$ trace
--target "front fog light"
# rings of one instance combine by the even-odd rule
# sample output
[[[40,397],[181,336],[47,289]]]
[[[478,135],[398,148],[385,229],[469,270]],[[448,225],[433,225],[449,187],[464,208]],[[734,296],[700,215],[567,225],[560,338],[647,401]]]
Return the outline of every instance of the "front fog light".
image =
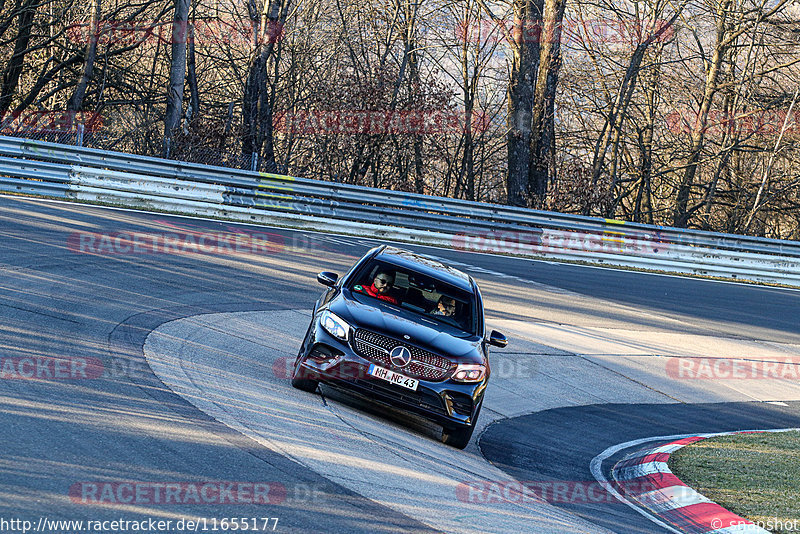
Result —
[[[329,334],[343,341],[347,341],[350,328],[349,324],[335,314],[325,309],[320,316],[320,324]]]
[[[485,366],[480,364],[459,364],[453,376],[453,380],[461,382],[478,382],[484,379],[485,373]]]

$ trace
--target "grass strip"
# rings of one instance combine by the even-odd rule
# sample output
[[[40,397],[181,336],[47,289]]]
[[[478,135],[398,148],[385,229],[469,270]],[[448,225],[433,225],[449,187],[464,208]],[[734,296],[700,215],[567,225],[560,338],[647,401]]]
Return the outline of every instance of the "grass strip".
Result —
[[[673,473],[685,483],[714,502],[772,532],[783,534],[800,532],[800,431],[772,433],[740,434],[706,439],[682,448],[670,456],[668,464]]]

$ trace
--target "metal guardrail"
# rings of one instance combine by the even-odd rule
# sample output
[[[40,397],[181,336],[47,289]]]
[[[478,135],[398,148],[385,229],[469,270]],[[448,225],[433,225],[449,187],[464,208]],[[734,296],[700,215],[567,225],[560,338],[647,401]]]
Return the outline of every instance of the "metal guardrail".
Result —
[[[174,161],[8,137],[0,137],[0,191],[101,202],[266,223],[279,224],[446,245],[469,250],[589,261],[600,263],[800,285],[800,246],[798,242],[672,228],[460,200]]]

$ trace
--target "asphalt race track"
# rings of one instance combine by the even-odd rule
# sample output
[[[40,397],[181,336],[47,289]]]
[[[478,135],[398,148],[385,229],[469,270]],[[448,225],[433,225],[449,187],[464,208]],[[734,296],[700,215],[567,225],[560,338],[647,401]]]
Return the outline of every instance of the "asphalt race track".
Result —
[[[509,348],[494,351],[491,380],[477,434],[464,452],[439,444],[437,428],[408,415],[372,410],[364,402],[325,386],[315,396],[292,389],[285,363],[295,355],[321,288],[314,279],[319,270],[343,273],[375,241],[10,197],[0,197],[0,392],[3,451],[0,472],[0,520],[28,521],[46,532],[93,531],[50,521],[163,521],[165,532],[210,531],[224,519],[238,518],[240,531],[271,530],[282,532],[665,532],[629,507],[612,499],[581,496],[596,486],[589,462],[610,447],[639,438],[745,429],[800,427],[800,292],[796,291],[525,260],[421,247],[408,247],[450,262],[476,276],[486,301],[488,325],[509,335]],[[571,491],[534,496],[505,491],[520,481],[539,488],[558,483]],[[605,471],[624,450],[602,464]]]

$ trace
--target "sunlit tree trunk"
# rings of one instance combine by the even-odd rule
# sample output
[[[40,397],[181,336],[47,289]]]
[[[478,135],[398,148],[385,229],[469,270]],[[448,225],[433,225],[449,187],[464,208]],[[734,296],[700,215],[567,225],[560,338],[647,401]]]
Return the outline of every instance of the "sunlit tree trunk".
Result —
[[[188,17],[191,0],[175,0],[175,10],[171,38],[171,47],[172,53],[165,122],[162,157],[170,157],[172,140],[175,130],[179,125],[182,112],[183,97],[186,72],[186,51],[188,27]]]
[[[250,62],[243,97],[243,129],[242,150],[245,158],[263,153],[263,166],[270,171],[276,170],[273,130],[273,121],[276,77],[278,61],[279,45],[288,12],[290,0],[266,0],[261,15],[256,48]]]
[[[508,122],[507,145],[508,154],[507,201],[509,205],[524,206],[528,204],[528,185],[531,156],[532,124],[532,112],[534,105],[534,93],[537,71],[539,67],[540,40],[530,28],[541,28],[542,22],[543,0],[514,0],[513,7],[514,26],[511,33],[510,52],[511,57],[510,76],[508,87]]]
[[[561,29],[567,0],[545,0],[539,64],[534,95],[534,104],[532,114],[532,130],[530,154],[531,160],[528,171],[528,189],[533,207],[542,208],[546,199],[548,185],[555,174],[555,125],[554,121],[556,92],[561,64]]]

